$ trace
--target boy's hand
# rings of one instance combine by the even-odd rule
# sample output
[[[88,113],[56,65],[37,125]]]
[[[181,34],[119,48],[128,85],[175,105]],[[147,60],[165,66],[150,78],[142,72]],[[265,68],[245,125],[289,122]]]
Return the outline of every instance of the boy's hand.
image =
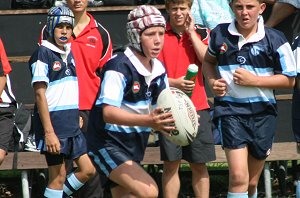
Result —
[[[175,125],[175,121],[172,116],[172,112],[164,113],[162,108],[161,107],[157,107],[157,108],[153,110],[150,114],[151,118],[152,116],[153,123],[151,127],[155,130],[158,131],[163,132],[167,132],[167,133],[176,129]]]
[[[192,92],[195,86],[195,82],[190,80],[184,80],[185,76],[183,76],[181,77],[176,79],[172,79],[172,85],[175,85],[172,87],[175,87],[179,89],[185,93],[189,93]]]
[[[47,152],[51,153],[52,154],[60,154],[60,144],[59,140],[54,132],[50,133],[46,133],[45,136],[45,142],[47,150]]]
[[[221,78],[221,79],[214,80],[211,87],[212,87],[212,90],[215,95],[219,97],[221,97],[225,96],[227,89],[227,84],[225,80],[226,79]]]
[[[247,70],[243,68],[240,68],[236,69],[233,75],[233,80],[235,84],[243,86],[255,86],[257,81],[256,78],[256,76]]]
[[[194,31],[195,33],[195,28],[194,19],[190,11],[187,15],[187,17],[185,23],[186,32],[189,34],[193,33]]]

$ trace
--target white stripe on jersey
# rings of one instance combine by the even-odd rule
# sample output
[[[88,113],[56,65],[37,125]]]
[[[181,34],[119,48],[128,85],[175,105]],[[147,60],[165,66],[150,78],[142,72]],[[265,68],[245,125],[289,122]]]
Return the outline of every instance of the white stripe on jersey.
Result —
[[[78,102],[79,98],[78,89],[78,84],[77,77],[71,76],[58,80],[50,83],[46,91],[46,96],[50,112],[52,111],[61,110],[74,109],[78,108]],[[64,100],[60,99],[64,97]]]
[[[295,64],[296,66],[295,60],[293,56],[292,50],[290,44],[288,43],[284,43],[286,44],[281,45],[277,50],[280,56],[280,61],[282,69],[282,74],[289,76],[295,76]]]

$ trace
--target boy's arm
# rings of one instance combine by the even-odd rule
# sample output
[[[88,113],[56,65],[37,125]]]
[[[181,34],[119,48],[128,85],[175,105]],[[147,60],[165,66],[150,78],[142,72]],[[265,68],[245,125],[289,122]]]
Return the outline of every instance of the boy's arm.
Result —
[[[291,88],[294,86],[295,82],[295,78],[293,77],[289,77],[282,74],[277,74],[270,76],[257,76],[247,70],[243,68],[238,68],[233,75],[233,79],[234,83],[243,86],[249,86],[265,88],[269,88],[273,89],[280,88]]]
[[[195,27],[194,20],[190,12],[189,15],[189,16],[186,22],[187,33],[188,33],[192,42],[194,50],[197,56],[198,60],[202,63],[203,63],[204,57],[207,50],[207,45],[204,44],[199,37],[197,32],[195,31]]]
[[[104,104],[102,108],[103,108],[103,115],[104,121],[108,123],[129,126],[141,126],[150,127],[158,131],[170,131],[175,130],[174,121],[170,112],[168,113],[163,113],[163,111],[161,108],[157,108],[149,114],[140,114],[130,113],[124,110],[117,107],[105,104]]]
[[[60,143],[55,133],[50,119],[50,115],[49,113],[47,100],[45,94],[47,86],[46,83],[42,82],[35,82],[33,86],[34,88],[35,98],[39,113],[40,117],[44,130],[45,141],[48,153],[52,153],[57,154],[60,152]]]
[[[207,51],[205,55],[203,65],[202,63],[203,71],[204,75],[214,95],[221,97],[225,95],[226,94],[227,86],[226,81],[223,79],[218,79],[216,69],[217,63],[217,59],[209,54],[208,51]]]

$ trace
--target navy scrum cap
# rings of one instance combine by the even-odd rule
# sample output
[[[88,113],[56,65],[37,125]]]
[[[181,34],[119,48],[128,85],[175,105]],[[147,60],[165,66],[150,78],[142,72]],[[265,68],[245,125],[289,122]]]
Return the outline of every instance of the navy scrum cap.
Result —
[[[57,7],[53,7],[49,9],[47,17],[47,30],[49,34],[50,38],[54,36],[54,30],[57,25],[61,23],[65,23],[70,24],[73,28],[74,26],[74,15],[72,11],[67,7],[63,6],[59,6]]]

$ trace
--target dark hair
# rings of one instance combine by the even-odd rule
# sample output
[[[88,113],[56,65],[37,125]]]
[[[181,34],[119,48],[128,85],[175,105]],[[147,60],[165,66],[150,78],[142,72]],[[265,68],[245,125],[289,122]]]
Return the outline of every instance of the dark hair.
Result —
[[[264,3],[266,1],[264,0],[256,0],[260,3]],[[231,0],[230,3],[234,1],[235,0]]]
[[[165,0],[165,6],[168,11],[170,3],[177,4],[188,3],[189,8],[191,8],[193,3],[193,0]]]

